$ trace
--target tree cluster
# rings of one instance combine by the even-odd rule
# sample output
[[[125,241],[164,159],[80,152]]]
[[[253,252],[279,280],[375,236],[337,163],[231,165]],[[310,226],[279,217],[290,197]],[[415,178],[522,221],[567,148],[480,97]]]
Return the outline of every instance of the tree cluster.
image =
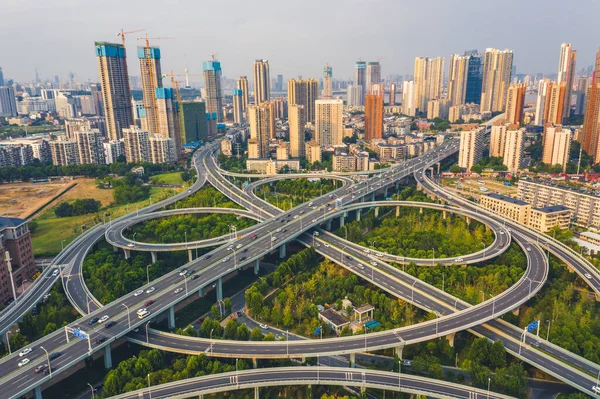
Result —
[[[92,213],[98,212],[101,206],[101,202],[92,198],[86,198],[82,199],[77,199],[71,203],[62,201],[55,209],[54,212],[56,216],[60,218],[63,217],[77,216]]]
[[[206,185],[191,195],[170,206],[169,209],[182,208],[213,207],[234,208],[240,209],[241,207],[210,185]]]
[[[273,205],[277,205],[284,210],[288,210],[301,203],[327,193],[335,189],[337,184],[333,181],[328,179],[321,179],[317,181],[311,181],[307,179],[290,179],[286,180],[280,180],[273,184],[265,185],[260,186],[257,195]]]

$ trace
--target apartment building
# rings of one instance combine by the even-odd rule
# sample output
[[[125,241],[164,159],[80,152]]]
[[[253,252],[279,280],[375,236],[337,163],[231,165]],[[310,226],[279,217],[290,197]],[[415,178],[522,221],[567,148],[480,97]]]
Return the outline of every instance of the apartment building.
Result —
[[[531,209],[528,220],[528,225],[533,228],[541,232],[546,232],[555,227],[562,229],[568,229],[571,218],[571,213],[570,209],[562,205],[551,206]]]
[[[30,279],[36,272],[30,233],[26,220],[17,218],[0,217],[0,302],[4,303],[13,298],[13,293],[8,264],[6,257],[6,252],[9,252],[11,260],[10,262],[15,289],[18,295],[20,288],[26,280]]]
[[[307,161],[311,163],[318,162],[316,161],[321,162],[322,160],[322,151],[320,146],[319,143],[314,140],[305,143],[305,153]]]

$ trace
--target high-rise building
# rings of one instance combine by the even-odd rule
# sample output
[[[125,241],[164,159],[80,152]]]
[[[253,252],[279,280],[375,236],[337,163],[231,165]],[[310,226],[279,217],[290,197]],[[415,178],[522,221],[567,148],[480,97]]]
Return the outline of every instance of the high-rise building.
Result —
[[[173,139],[177,150],[177,157],[179,154],[183,139],[182,140],[179,124],[179,119],[177,114],[178,104],[175,100],[175,96],[174,89],[170,88],[157,88],[155,92],[158,127],[159,136]]]
[[[242,109],[243,113],[247,113],[247,109],[249,102],[249,96],[248,81],[246,76],[239,76],[241,77],[237,79],[236,84],[236,89],[242,91]]]
[[[585,105],[586,95],[588,84],[589,79],[586,77],[579,77],[576,95],[576,100],[575,115],[583,115],[585,111]]]
[[[163,88],[162,82],[161,57],[160,49],[156,47],[137,47],[137,54],[140,66],[144,109],[145,114],[142,124],[148,131],[152,135],[159,134],[159,125],[157,117],[157,109],[155,93],[157,88]]]
[[[341,145],[342,143],[344,127],[343,124],[343,101],[339,100],[317,100],[316,103],[315,130],[315,139],[319,144],[320,146],[333,145]]]
[[[487,48],[484,57],[482,84],[481,111],[485,112],[489,111],[494,112],[503,112],[506,104],[506,97],[509,85],[511,81],[511,76],[513,57],[513,50],[502,50]]]
[[[427,119],[433,119],[438,118],[447,119],[449,115],[449,110],[450,100],[446,98],[441,99],[429,100],[427,107]]]
[[[102,101],[104,105],[104,113],[106,120],[106,127],[107,135],[109,140],[116,140],[122,137],[122,130],[133,124],[133,117],[129,77],[127,68],[126,55],[126,51],[123,45],[119,44],[103,42],[95,42],[95,50],[98,61],[102,91]]]
[[[270,78],[269,65],[268,60],[256,60],[254,63],[254,105],[261,104],[270,100]]]
[[[177,161],[178,149],[175,142],[172,138],[167,137],[155,136],[151,136],[149,139],[151,158],[151,162],[155,164],[172,163]]]
[[[563,174],[566,170],[566,167],[569,160],[569,155],[572,137],[572,133],[570,129],[567,129],[560,126],[547,126],[544,132],[543,138],[542,157],[542,162],[548,165],[554,165],[559,164],[562,166]]]
[[[232,92],[233,109],[234,123],[241,125],[244,121],[243,112],[243,94],[242,90],[238,89],[234,89]]]
[[[538,126],[544,126],[546,122],[545,118],[546,114],[546,100],[551,90],[552,84],[550,79],[541,79],[538,83],[536,106],[534,124]]]
[[[305,142],[304,131],[306,120],[305,108],[303,105],[293,104],[288,107],[289,140],[290,144],[289,150],[292,158],[305,157]]]
[[[485,130],[480,128],[468,131],[462,131],[460,135],[460,145],[458,166],[468,171],[481,159],[483,151],[483,142]]]
[[[66,93],[61,92],[56,96],[55,101],[55,105],[57,114],[61,117],[67,119],[77,118],[77,111],[75,105],[75,101],[71,95]]]
[[[563,114],[565,110],[564,104],[566,100],[567,92],[566,82],[552,82],[549,93],[546,98],[546,104],[544,110],[545,111],[544,118],[544,123],[561,124],[564,119]]]
[[[104,155],[106,164],[111,164],[117,162],[121,156],[125,157],[125,153],[124,140],[122,139],[120,140],[116,140],[103,143]]]
[[[595,164],[600,160],[599,146],[600,126],[600,48],[596,55],[595,69],[592,76],[592,80],[587,90],[584,118],[584,122],[579,141],[581,142],[584,151],[593,157]]]
[[[0,86],[4,86],[4,79],[2,67],[0,67]]]
[[[269,155],[269,140],[275,137],[275,122],[273,104],[268,101],[257,105],[249,105],[248,110],[248,121],[250,125],[250,138],[254,141],[256,148],[256,153],[252,154],[250,151],[250,142],[249,145],[249,158],[267,158]]]
[[[355,72],[354,85],[357,86],[362,86],[363,88],[363,92],[365,93],[367,92],[366,77],[366,70],[367,66],[365,61],[357,61],[355,64]]]
[[[134,125],[129,128],[123,129],[123,134],[125,154],[127,162],[131,163],[150,162],[152,161],[151,156],[150,139],[148,131],[143,130]]]
[[[506,138],[505,151],[503,157],[503,164],[507,166],[508,171],[511,173],[516,173],[521,168],[524,148],[525,128],[520,128],[516,125],[512,125],[506,132]]]
[[[16,99],[14,89],[13,87],[0,87],[0,117],[13,117],[18,115],[17,110]]]
[[[15,287],[19,287],[28,280],[32,281],[34,276],[37,271],[31,241],[31,234],[28,227],[28,220],[10,217],[0,217],[0,302],[5,303],[19,293],[13,291]],[[10,255],[11,272],[9,274],[9,269],[6,255]]]
[[[562,105],[561,114],[563,118],[562,122],[566,122],[570,115],[572,91],[574,80],[576,65],[577,52],[571,48],[571,44],[563,43],[561,47],[558,71],[557,79],[557,83],[566,83],[566,89],[564,97],[565,99]]]
[[[279,74],[277,76],[277,91],[283,91],[283,75]]]
[[[209,139],[206,108],[206,104],[200,101],[198,102],[184,102],[178,105],[182,107],[181,114],[181,119],[180,123],[182,134],[182,138],[185,138],[185,143],[202,141],[205,142]]]
[[[482,87],[483,71],[483,56],[476,51],[478,50],[466,51],[464,54],[470,56],[469,61],[466,86],[465,103],[474,103],[479,105],[481,102]]]
[[[276,119],[287,119],[288,117],[288,103],[287,98],[279,97],[278,97],[272,100],[273,105],[275,114],[274,114]]]
[[[104,138],[98,129],[91,129],[87,130],[82,130],[75,133],[75,139],[77,143],[79,162],[81,164],[105,164],[104,148],[103,145]]]
[[[520,125],[522,121],[523,117],[524,105],[526,90],[526,86],[523,82],[519,84],[511,84],[508,89],[507,93],[506,102],[506,119],[508,123],[512,124],[516,124]]]
[[[309,78],[305,80],[299,79],[290,79],[288,82],[288,106],[296,104],[305,106],[306,118],[307,122],[311,122],[314,123],[315,119],[315,102],[318,97],[319,85],[317,80]]]
[[[416,116],[416,103],[418,86],[415,82],[411,81],[403,81],[402,98],[402,113],[409,116]]]
[[[363,86],[357,85],[348,85],[347,88],[347,101],[346,101],[348,106],[359,106],[364,105],[364,95]]]
[[[217,122],[221,122],[223,119],[223,107],[221,85],[221,65],[219,61],[212,60],[203,62],[203,72],[205,84],[206,96],[206,107],[208,113],[216,113],[217,117]]]
[[[389,106],[395,106],[396,104],[396,98],[397,86],[395,82],[393,82],[390,84],[389,95]]]
[[[52,161],[52,164],[58,166],[74,165],[79,164],[79,159],[78,146],[77,141],[73,140],[53,140],[49,142]]]
[[[323,78],[323,90],[322,99],[329,99],[333,98],[332,81],[332,67],[328,64],[327,64],[324,69]]]
[[[417,85],[417,89],[415,95],[415,103],[420,112],[426,112],[428,102],[433,99],[438,99],[442,97],[444,70],[444,57],[430,58],[418,57],[415,59],[414,70],[414,81]]]
[[[365,81],[366,89],[366,94],[374,94],[371,89],[372,85],[381,83],[381,68],[380,64],[377,60],[376,62],[368,62],[366,69],[366,83]]]
[[[450,100],[451,106],[460,105],[465,103],[467,83],[468,78],[470,55],[461,56],[457,54],[450,55],[448,78],[448,99]]]
[[[503,157],[505,152],[506,140],[506,134],[508,125],[502,122],[498,124],[493,125],[491,129],[490,140],[490,148],[489,153],[490,157]]]
[[[372,94],[367,94],[365,100],[365,139],[369,140],[372,139],[379,139],[383,137],[383,97]]]

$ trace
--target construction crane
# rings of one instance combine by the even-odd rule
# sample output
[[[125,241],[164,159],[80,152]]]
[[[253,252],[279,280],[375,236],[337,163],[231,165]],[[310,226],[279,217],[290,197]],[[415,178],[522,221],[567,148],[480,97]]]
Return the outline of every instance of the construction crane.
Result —
[[[212,60],[214,61],[216,60],[216,56],[218,55],[217,53],[213,53],[212,55],[211,53]]]
[[[154,76],[154,69],[152,66],[152,60],[150,52],[150,47],[149,40],[155,40],[174,39],[171,37],[149,37],[147,33],[146,33],[145,37],[138,37],[137,40],[145,40],[144,56],[148,70],[149,78],[150,82],[150,86],[153,90],[158,86],[155,82],[155,78],[157,81],[157,77]],[[150,96],[151,105],[154,122],[155,134],[159,133],[159,125],[157,115],[157,110],[155,94],[154,91]]]
[[[121,31],[117,33],[118,34],[116,35],[121,37],[123,46],[125,46],[125,36],[132,33],[136,33],[138,32],[145,31],[145,29],[140,29],[129,31],[124,31],[122,28]]]

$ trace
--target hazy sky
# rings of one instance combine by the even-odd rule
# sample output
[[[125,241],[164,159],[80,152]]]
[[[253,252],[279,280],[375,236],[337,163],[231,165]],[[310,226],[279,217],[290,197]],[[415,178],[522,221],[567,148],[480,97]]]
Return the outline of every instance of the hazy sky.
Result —
[[[14,0],[1,2],[2,26],[0,30],[0,63],[5,76],[22,81],[32,81],[36,65],[42,79],[58,75],[64,81],[69,71],[75,72],[80,80],[99,79],[93,45],[93,41],[118,41],[116,34],[120,29],[131,30],[145,28],[151,36],[173,37],[173,40],[157,40],[152,43],[161,47],[163,71],[183,73],[184,55],[187,54],[190,73],[201,74],[201,61],[210,59],[211,53],[217,53],[225,76],[233,79],[240,75],[252,76],[252,61],[257,58],[266,58],[270,62],[272,78],[281,73],[285,79],[299,75],[319,78],[326,62],[332,64],[334,78],[351,79],[355,59],[382,60],[382,75],[412,73],[414,58],[418,56],[444,56],[470,49],[483,50],[487,47],[508,48],[515,50],[514,62],[519,73],[556,72],[561,42],[571,42],[578,52],[577,69],[593,64],[596,51],[600,44],[597,20],[600,13],[600,1],[596,0],[410,0],[211,0],[47,0]],[[140,75],[134,48],[143,42],[135,40],[137,33],[127,37],[131,75]],[[191,81],[201,81],[201,77],[191,77]]]

